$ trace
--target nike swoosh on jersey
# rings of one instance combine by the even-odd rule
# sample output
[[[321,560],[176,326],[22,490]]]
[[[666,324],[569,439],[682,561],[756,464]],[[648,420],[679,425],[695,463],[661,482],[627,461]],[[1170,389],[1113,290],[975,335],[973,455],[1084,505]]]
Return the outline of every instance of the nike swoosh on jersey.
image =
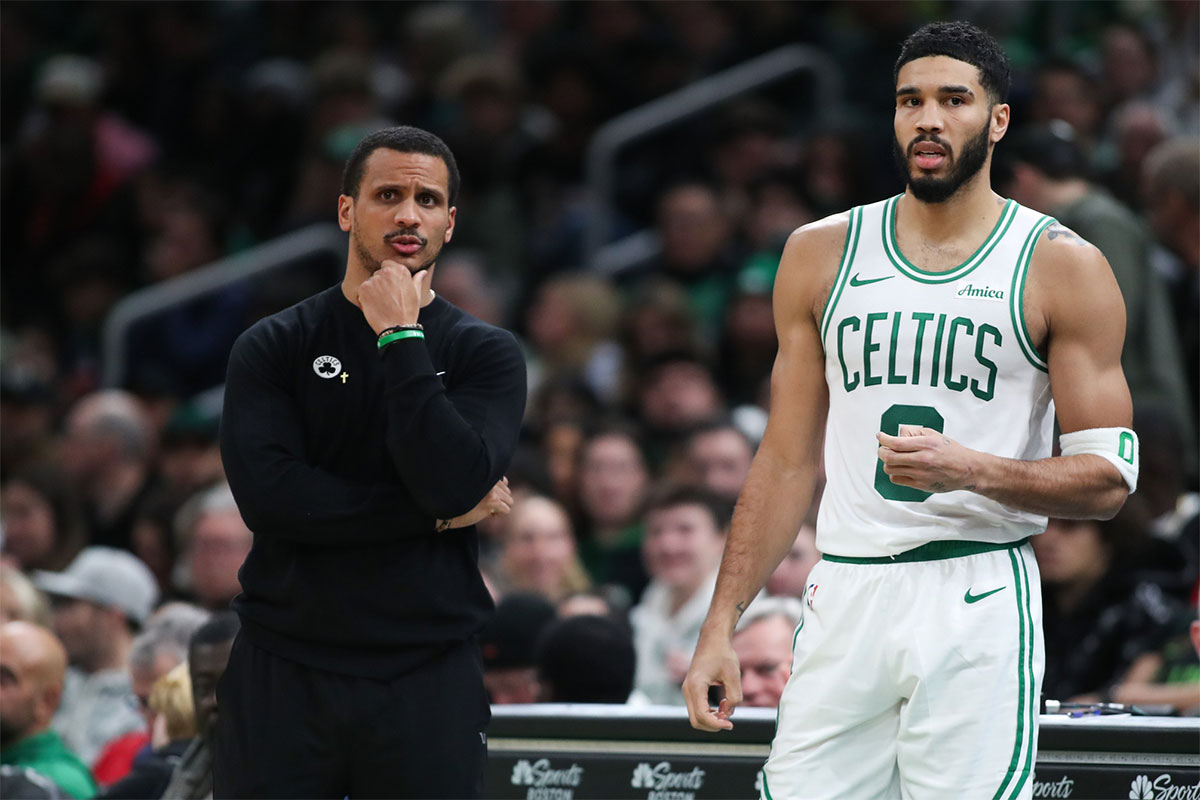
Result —
[[[972,604],[1003,590],[1006,587],[1003,586],[980,594],[972,595],[970,587],[966,592],[963,599],[968,604]]]
[[[858,272],[850,280],[849,284],[853,287],[863,286],[882,281],[895,277],[891,275],[877,278],[865,279],[860,280]]]

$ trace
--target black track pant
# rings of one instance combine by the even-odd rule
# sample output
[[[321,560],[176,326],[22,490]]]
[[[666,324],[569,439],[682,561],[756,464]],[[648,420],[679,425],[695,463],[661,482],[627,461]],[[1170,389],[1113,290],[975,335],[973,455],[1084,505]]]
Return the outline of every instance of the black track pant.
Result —
[[[460,644],[409,673],[388,682],[324,672],[284,659],[254,646],[239,634],[233,646],[228,666],[219,684],[214,757],[214,798],[472,798],[481,796],[486,755],[485,729],[491,717],[475,642]]]

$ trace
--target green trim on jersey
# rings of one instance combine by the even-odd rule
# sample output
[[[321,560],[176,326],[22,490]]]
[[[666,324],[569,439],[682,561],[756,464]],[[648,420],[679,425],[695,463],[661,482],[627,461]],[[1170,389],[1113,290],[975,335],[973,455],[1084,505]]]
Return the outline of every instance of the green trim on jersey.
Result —
[[[858,242],[861,227],[862,207],[856,207],[851,210],[841,262],[827,301],[821,324],[821,342],[824,349],[825,339],[834,309],[845,286]]]
[[[831,562],[853,564],[887,564],[932,561],[963,557],[988,552],[1003,550],[1014,550],[1027,542],[1028,537],[1016,541],[999,543],[989,542],[951,540],[932,541],[913,549],[892,556],[870,557],[853,557],[824,554],[823,559]]]
[[[1031,365],[1043,372],[1048,372],[1048,363],[1038,352],[1029,333],[1025,323],[1023,299],[1025,284],[1036,243],[1041,234],[1056,219],[1044,215],[1035,225],[1028,235],[1022,247],[1013,276],[1009,302],[1009,307],[1012,325],[1017,335],[1018,343],[1022,352]]]
[[[1012,757],[1005,777],[993,796],[992,800],[1002,800],[1011,785],[1007,799],[1017,798],[1029,777],[1033,764],[1033,748],[1035,725],[1034,711],[1039,699],[1033,693],[1034,685],[1033,650],[1036,639],[1031,608],[1027,567],[1023,554],[1016,550],[1010,552],[1010,559],[1013,569],[1019,629],[1017,718]],[[1018,771],[1023,761],[1024,767]]]
[[[901,194],[887,200],[883,212],[883,241],[885,253],[901,273],[912,279],[922,283],[937,284],[952,282],[964,277],[985,261],[989,254],[1004,237],[1016,216],[1019,206],[1011,199],[1007,200],[1001,214],[989,236],[969,258],[961,264],[947,271],[933,272],[921,269],[908,261],[899,248],[895,231],[895,216]]]

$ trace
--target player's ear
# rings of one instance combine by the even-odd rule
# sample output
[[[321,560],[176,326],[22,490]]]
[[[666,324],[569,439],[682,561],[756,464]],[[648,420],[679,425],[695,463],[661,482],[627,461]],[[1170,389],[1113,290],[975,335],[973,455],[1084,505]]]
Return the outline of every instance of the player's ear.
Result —
[[[1004,103],[998,103],[993,106],[991,110],[990,140],[992,144],[996,144],[1003,138],[1007,131],[1010,119],[1010,108],[1008,104]]]
[[[349,232],[351,228],[354,201],[352,197],[341,193],[338,198],[338,211],[337,216],[340,229],[345,232]]]

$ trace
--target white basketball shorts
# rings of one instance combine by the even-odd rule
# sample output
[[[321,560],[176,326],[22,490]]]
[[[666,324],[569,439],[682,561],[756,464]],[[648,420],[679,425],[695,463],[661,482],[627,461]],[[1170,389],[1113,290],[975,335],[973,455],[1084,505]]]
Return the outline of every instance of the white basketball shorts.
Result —
[[[776,733],[765,769],[761,796],[767,800],[873,800],[877,798],[912,800],[1014,799],[1031,797],[1044,652],[1039,572],[1028,542],[1001,545],[967,542],[934,542],[890,559],[825,558],[812,569],[804,597],[804,615],[794,637],[792,673],[780,703]]]

